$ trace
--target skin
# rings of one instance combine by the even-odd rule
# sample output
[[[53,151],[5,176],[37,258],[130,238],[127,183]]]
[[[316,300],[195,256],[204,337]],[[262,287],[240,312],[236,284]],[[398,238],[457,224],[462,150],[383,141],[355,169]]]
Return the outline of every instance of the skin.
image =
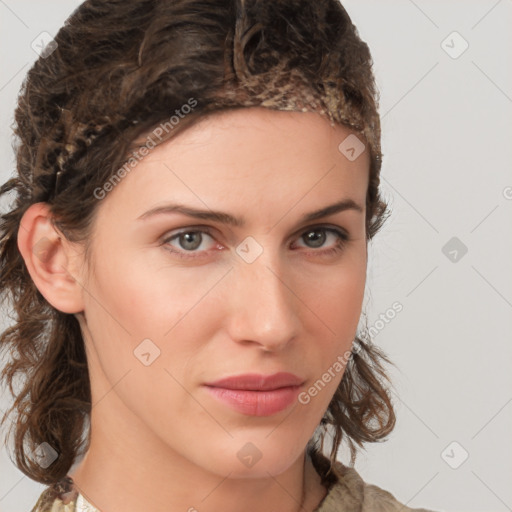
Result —
[[[355,161],[349,161],[337,147],[352,132],[318,114],[252,108],[225,112],[209,117],[152,150],[99,204],[93,230],[90,262],[85,260],[81,246],[71,243],[51,224],[47,205],[40,203],[30,206],[23,219],[17,243],[37,288],[56,309],[75,315],[81,325],[87,353],[92,392],[91,443],[86,456],[70,474],[92,504],[108,512],[162,511],[236,512],[242,507],[251,512],[285,511],[314,510],[327,492],[304,452],[343,375],[343,367],[308,404],[296,403],[284,411],[260,418],[239,413],[214,399],[201,384],[234,374],[292,372],[305,380],[302,390],[308,390],[352,344],[361,312],[366,276],[365,202],[370,162],[367,148]],[[180,202],[194,208],[220,210],[247,219],[243,228],[174,213],[137,220],[144,212],[170,202]],[[348,198],[362,206],[362,212],[350,209],[308,222],[299,222],[303,215]],[[144,339],[150,339],[161,354],[147,367],[133,353]],[[235,250],[250,235],[264,251],[250,264]],[[262,457],[251,467],[242,464],[236,453],[250,441]],[[191,250],[185,239],[168,239],[178,232],[211,228],[192,239],[199,247]],[[339,253],[327,254],[339,238],[326,228],[339,228],[350,236]],[[33,246],[46,238],[46,256],[38,255]],[[168,249],[201,256],[184,260]],[[312,229],[320,239],[316,244],[305,237]]]

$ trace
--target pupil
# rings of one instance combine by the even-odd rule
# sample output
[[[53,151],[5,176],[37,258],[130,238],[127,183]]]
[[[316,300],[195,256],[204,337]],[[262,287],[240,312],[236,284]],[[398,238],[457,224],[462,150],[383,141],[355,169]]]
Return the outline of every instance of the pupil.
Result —
[[[322,246],[325,241],[325,233],[321,230],[317,230],[313,231],[310,231],[307,236],[307,241],[312,242],[314,247],[318,247]]]
[[[200,246],[201,240],[201,236],[197,237],[196,241],[195,243],[193,239],[198,235],[201,235],[197,232],[189,232],[181,235],[181,241],[184,241],[184,244],[181,246],[185,249],[191,250],[195,249]]]

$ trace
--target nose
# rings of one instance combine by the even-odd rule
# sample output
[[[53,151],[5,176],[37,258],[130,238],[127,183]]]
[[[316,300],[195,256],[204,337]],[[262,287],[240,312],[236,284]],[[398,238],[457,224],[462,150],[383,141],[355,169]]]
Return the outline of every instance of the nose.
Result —
[[[254,262],[248,263],[241,261],[237,263],[231,273],[229,287],[229,296],[228,327],[231,338],[238,343],[258,345],[263,351],[272,352],[283,350],[298,335],[300,327],[300,318],[299,314],[300,300],[295,294],[288,273],[284,272],[278,258],[274,258],[265,250]]]

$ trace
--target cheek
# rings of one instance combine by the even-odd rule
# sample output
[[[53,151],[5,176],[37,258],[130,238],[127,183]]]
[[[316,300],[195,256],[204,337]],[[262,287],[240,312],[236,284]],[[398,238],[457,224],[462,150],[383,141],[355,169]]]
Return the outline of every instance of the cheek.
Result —
[[[145,362],[154,361],[151,366],[171,369],[183,367],[182,361],[186,361],[200,350],[202,344],[209,334],[208,329],[214,325],[214,318],[219,318],[220,302],[211,300],[216,285],[225,273],[225,269],[209,267],[182,267],[167,265],[162,255],[153,259],[142,254],[126,256],[121,252],[118,258],[100,260],[95,269],[94,280],[88,285],[91,292],[86,306],[88,327],[105,373],[112,382],[131,368],[140,369],[142,354],[150,354],[144,356]]]
[[[106,388],[99,392],[103,395],[115,386],[116,394],[128,408],[139,418],[150,418],[155,429],[169,427],[173,414],[200,415],[204,413],[183,390],[184,372],[187,362],[198,350],[198,340],[205,339],[198,330],[203,328],[195,313],[194,305],[204,296],[215,281],[215,275],[195,281],[191,279],[192,273],[183,269],[157,268],[130,258],[118,257],[115,262],[103,261],[96,266],[94,281],[88,284],[90,291],[86,305],[87,323],[97,358],[97,380]],[[199,307],[202,317],[207,309]],[[99,377],[99,371],[105,375],[106,381]]]
[[[355,274],[351,275],[343,275],[331,281],[324,289],[315,303],[319,305],[316,308],[320,316],[334,332],[349,331],[356,328],[362,308],[362,302],[364,294],[364,275],[362,279]]]
[[[334,266],[320,276],[302,281],[303,296],[307,298],[306,303],[316,318],[317,324],[325,324],[324,330],[339,339],[340,335],[351,337],[351,341],[356,330],[361,315],[366,279],[366,262],[365,253],[358,252],[338,266]]]
[[[303,403],[309,407],[322,409],[327,407],[344,374],[361,314],[366,278],[366,251],[365,247],[342,264],[329,270],[322,278],[317,280],[318,286],[308,292],[304,289],[305,302],[312,313],[305,312],[303,319],[310,338],[315,342],[305,347],[306,353],[305,358],[314,364],[314,382],[310,383],[313,387],[306,390]]]

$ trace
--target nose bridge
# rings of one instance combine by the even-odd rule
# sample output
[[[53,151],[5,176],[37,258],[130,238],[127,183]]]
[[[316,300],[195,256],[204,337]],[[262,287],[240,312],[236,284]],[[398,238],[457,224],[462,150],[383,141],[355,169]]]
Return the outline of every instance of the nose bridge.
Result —
[[[291,290],[292,284],[287,282],[287,274],[279,255],[279,251],[266,247],[254,261],[250,262],[242,257],[237,261],[231,278],[236,281],[230,302],[232,319],[231,326],[233,339],[240,341],[251,341],[259,344],[267,350],[276,350],[284,347],[298,332],[299,322],[296,298]]]

